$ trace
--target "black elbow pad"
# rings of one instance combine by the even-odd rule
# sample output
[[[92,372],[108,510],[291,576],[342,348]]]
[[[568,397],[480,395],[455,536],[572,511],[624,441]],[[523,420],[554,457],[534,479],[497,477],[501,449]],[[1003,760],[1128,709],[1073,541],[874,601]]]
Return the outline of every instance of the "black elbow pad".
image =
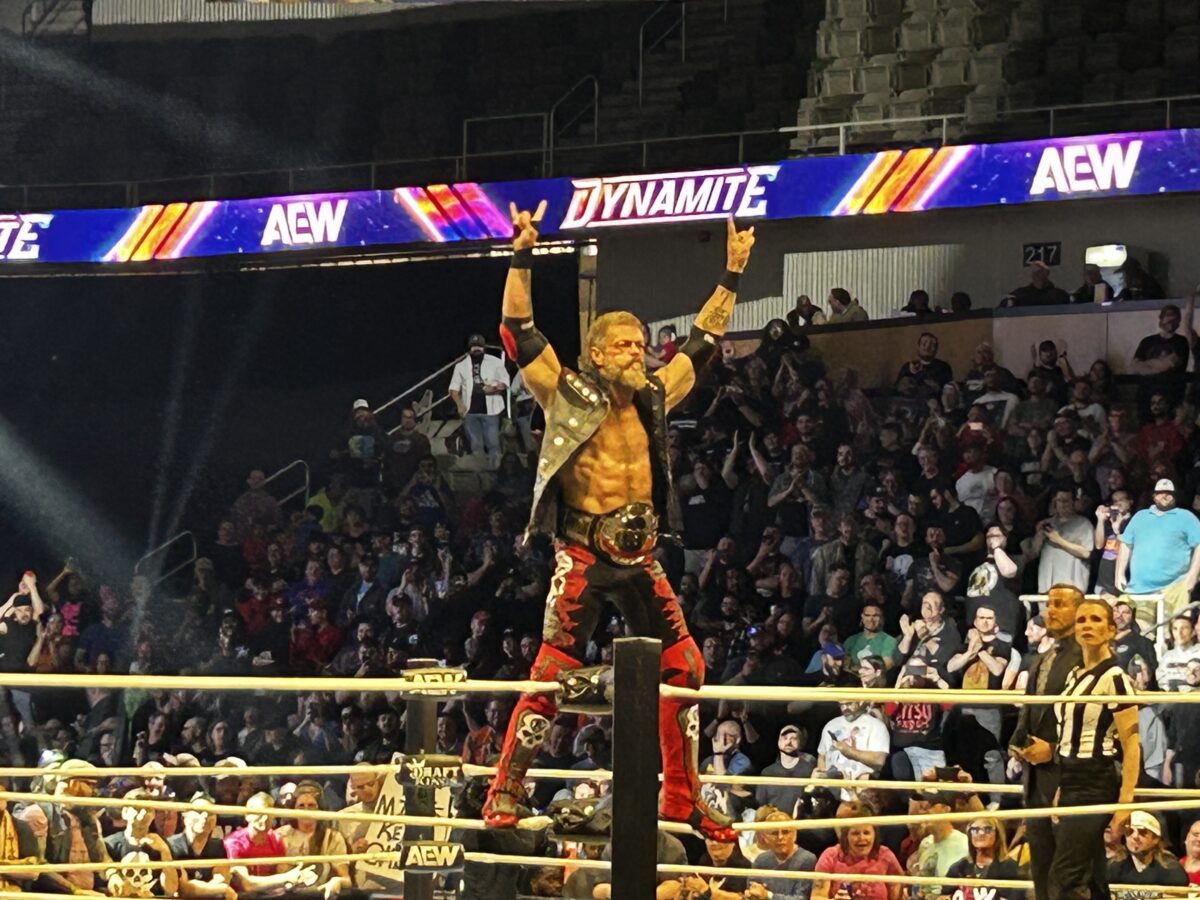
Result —
[[[502,319],[500,331],[502,342],[507,353],[514,359],[520,367],[524,367],[538,357],[549,343],[534,324],[532,317],[506,317]]]
[[[698,370],[706,364],[716,352],[718,337],[693,325],[688,338],[678,350],[691,359],[694,368]]]

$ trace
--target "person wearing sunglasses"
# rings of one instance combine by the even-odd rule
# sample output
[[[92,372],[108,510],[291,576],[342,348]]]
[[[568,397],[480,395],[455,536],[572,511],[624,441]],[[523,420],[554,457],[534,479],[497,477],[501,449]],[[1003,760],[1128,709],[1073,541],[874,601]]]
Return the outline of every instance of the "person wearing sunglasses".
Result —
[[[1124,852],[1120,852],[1108,864],[1108,881],[1112,884],[1130,884],[1162,886],[1185,886],[1189,884],[1189,876],[1180,863],[1168,850],[1162,835],[1161,823],[1152,813],[1142,810],[1136,810],[1131,814],[1124,842]]]
[[[967,829],[968,843],[968,855],[951,866],[946,876],[959,885],[956,895],[971,900],[975,897],[974,888],[963,882],[978,881],[988,885],[988,891],[992,890],[991,884],[996,881],[1019,880],[1025,877],[1015,860],[1009,858],[1007,839],[1002,823],[993,818],[982,817],[971,821]],[[994,894],[980,891],[979,896],[989,896],[999,900],[1023,900],[1026,892],[1022,889],[997,888]]]

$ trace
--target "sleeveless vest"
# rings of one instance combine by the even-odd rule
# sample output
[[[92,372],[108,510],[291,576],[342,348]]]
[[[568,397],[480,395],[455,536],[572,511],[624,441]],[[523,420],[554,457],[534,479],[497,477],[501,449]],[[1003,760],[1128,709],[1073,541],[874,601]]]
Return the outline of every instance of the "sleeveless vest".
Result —
[[[526,534],[542,533],[557,536],[560,497],[559,472],[575,453],[598,429],[610,410],[610,399],[596,379],[587,373],[579,373],[563,368],[557,388],[545,412],[546,425],[534,483],[532,508]],[[660,518],[660,533],[678,533],[682,527],[682,514],[671,478],[667,442],[665,388],[656,375],[649,375],[646,386],[635,393],[633,403],[649,439],[649,460],[652,476],[652,503]]]

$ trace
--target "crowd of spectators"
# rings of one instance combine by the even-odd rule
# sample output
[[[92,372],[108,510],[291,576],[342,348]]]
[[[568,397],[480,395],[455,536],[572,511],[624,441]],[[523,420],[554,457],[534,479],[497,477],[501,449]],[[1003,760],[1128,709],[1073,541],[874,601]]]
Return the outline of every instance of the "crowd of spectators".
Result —
[[[740,357],[727,345],[672,421],[669,452],[685,516],[679,543],[663,542],[659,553],[703,653],[707,684],[745,685],[1024,688],[1030,663],[1051,644],[1036,603],[1020,599],[1063,582],[1110,596],[1118,623],[1117,657],[1141,689],[1200,689],[1200,650],[1191,598],[1200,566],[1200,438],[1189,394],[1191,303],[1162,308],[1159,331],[1138,344],[1132,384],[1117,383],[1103,359],[1078,372],[1053,338],[1039,344],[1024,372],[998,366],[991,345],[980,343],[968,371],[953,371],[932,333],[922,334],[892,384],[864,385],[850,369],[834,377],[808,349],[805,315],[769,322],[755,351]],[[94,584],[73,562],[51,577],[26,573],[0,612],[0,671],[385,677],[422,658],[462,667],[472,679],[524,679],[537,652],[553,554],[547,539],[525,537],[539,424],[514,381],[475,355],[456,382],[460,411],[471,418],[470,444],[495,474],[483,493],[455,492],[411,409],[393,433],[383,431],[365,401],[355,401],[321,487],[302,510],[281,509],[256,470],[213,533],[185,586],[136,577],[127,585]],[[708,803],[746,822],[971,808],[980,817],[963,825],[754,831],[736,846],[660,837],[662,860],[829,872],[829,881],[766,880],[761,888],[729,878],[720,890],[790,897],[899,897],[899,887],[841,885],[838,872],[915,873],[947,878],[939,897],[974,879],[1018,877],[1027,854],[1020,824],[987,815],[1015,796],[993,788],[1020,783],[1022,764],[1007,753],[1014,712],[1000,707],[905,702],[702,705],[702,771],[712,774],[862,779],[862,790],[705,784]],[[297,782],[237,775],[243,765],[386,763],[405,746],[405,703],[395,695],[347,691],[295,695],[98,689],[5,691],[5,763],[56,767],[40,787],[68,798],[86,793],[319,809],[372,810],[385,781],[373,773]],[[198,810],[181,816],[27,803],[0,817],[3,856],[50,860],[213,857],[213,870],[165,870],[140,888],[156,895],[219,896],[298,889],[331,895],[374,885],[351,865],[308,869],[286,863],[289,854],[363,850],[366,823],[233,821]],[[1114,835],[1109,854],[1122,882],[1200,878],[1200,829],[1188,814],[1144,815],[1128,836]],[[1140,711],[1145,784],[1200,787],[1200,719],[1193,705],[1165,705]],[[502,741],[513,698],[498,695],[441,707],[434,750],[486,765]],[[467,866],[463,897],[603,896],[607,887],[594,871]],[[595,770],[609,766],[611,718],[562,715],[549,732],[538,766]],[[607,794],[607,781],[531,783],[530,807]],[[36,890],[135,892],[102,873],[41,877]],[[884,792],[868,784],[877,778],[969,782],[974,791]],[[606,663],[625,625],[614,609],[588,648],[588,662]],[[229,768],[219,779],[168,778],[170,767],[198,763]],[[144,765],[143,778],[95,780],[85,766]],[[675,353],[674,333],[664,329],[646,361],[654,369]],[[532,837],[466,833],[463,841],[486,850]],[[838,288],[833,313],[857,322],[856,301]],[[237,858],[277,856],[278,867],[238,867]],[[502,393],[512,390],[513,434],[505,436]],[[686,880],[664,885],[659,896],[692,896]],[[1167,622],[1141,597],[1163,593]]]

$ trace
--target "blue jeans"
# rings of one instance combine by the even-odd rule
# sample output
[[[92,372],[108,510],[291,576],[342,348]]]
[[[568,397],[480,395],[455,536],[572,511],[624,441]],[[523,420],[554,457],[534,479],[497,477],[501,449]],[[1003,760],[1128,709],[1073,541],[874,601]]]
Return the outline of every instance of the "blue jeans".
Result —
[[[926,772],[931,771],[936,767],[945,766],[946,758],[943,750],[935,750],[911,746],[902,749],[913,767],[914,776],[913,780],[921,780]]]
[[[463,419],[471,454],[486,452],[489,467],[497,469],[500,459],[500,444],[499,440],[500,426],[500,415],[466,413]]]

